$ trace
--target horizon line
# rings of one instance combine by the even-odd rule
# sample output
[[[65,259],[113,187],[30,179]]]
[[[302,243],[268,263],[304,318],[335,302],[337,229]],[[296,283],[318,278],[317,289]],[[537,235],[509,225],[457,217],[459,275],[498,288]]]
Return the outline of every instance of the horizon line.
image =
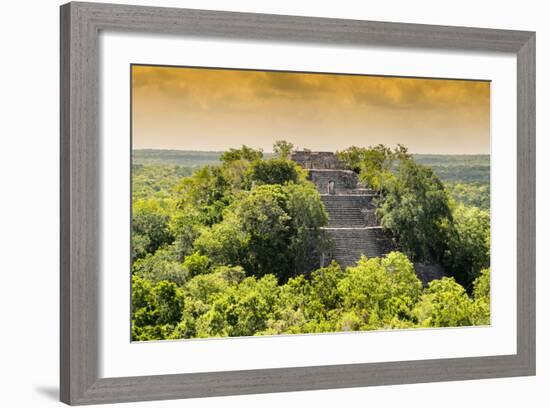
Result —
[[[196,150],[188,149],[166,148],[132,148],[131,151],[143,151],[145,150],[162,151],[192,152],[209,153],[222,153],[227,150]],[[436,153],[414,152],[409,152],[410,154],[435,155],[452,155],[456,156],[458,155],[467,156],[486,155],[490,156],[490,152],[484,153],[478,152],[480,153]],[[334,152],[338,150],[331,151],[327,150],[319,150],[309,149],[305,148],[313,152]],[[271,154],[275,153],[272,151],[267,151],[259,149],[254,150],[260,150],[264,153]],[[299,149],[295,151],[304,151],[304,149]]]

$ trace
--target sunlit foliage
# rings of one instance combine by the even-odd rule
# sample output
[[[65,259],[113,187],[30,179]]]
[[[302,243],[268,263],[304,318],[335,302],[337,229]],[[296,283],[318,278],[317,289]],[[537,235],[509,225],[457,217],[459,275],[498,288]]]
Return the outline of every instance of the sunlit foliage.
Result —
[[[431,169],[416,162],[403,145],[393,149],[382,145],[366,148],[351,147],[338,153],[339,158],[357,173],[361,182],[377,192],[380,222],[392,231],[399,249],[381,258],[361,258],[356,264],[344,269],[336,261],[319,269],[321,254],[330,250],[331,241],[323,226],[327,225],[328,217],[317,190],[308,179],[305,171],[289,160],[294,145],[285,141],[277,141],[272,155],[244,146],[220,154],[217,164],[187,167],[162,164],[162,157],[155,157],[154,161],[132,166],[132,338],[139,341],[204,337],[244,336],[430,327],[490,325],[490,229],[488,184],[471,184],[470,179],[480,180],[478,173],[460,178],[469,171],[458,163],[448,167],[438,155],[424,158],[453,179],[444,185]],[[416,260],[442,262],[447,276],[424,287],[414,271]],[[482,159],[476,159],[475,166],[484,166]],[[205,160],[200,154],[192,160]]]
[[[445,263],[450,274],[456,278],[458,282],[469,290],[474,280],[479,276],[481,269],[489,267],[490,261],[490,216],[488,211],[480,209],[476,207],[467,207],[461,204],[453,208],[453,221],[448,240],[448,246]]]
[[[335,263],[315,271],[309,279],[304,275],[295,277],[280,285],[274,275],[268,274],[260,278],[247,276],[241,267],[215,267],[208,273],[195,276],[181,286],[167,281],[156,283],[134,276],[133,287],[133,312],[134,338],[140,340],[171,338],[246,336],[269,334],[291,334],[424,327],[445,327],[490,324],[489,270],[485,269],[475,283],[474,296],[469,297],[463,287],[450,278],[432,281],[425,289],[415,274],[413,265],[403,253],[393,252],[383,258],[361,259],[356,265],[343,270]]]
[[[399,145],[393,150],[383,144],[364,148],[353,146],[341,151],[336,152],[337,157],[348,166],[348,168],[359,174],[360,179],[370,187],[378,191],[384,190],[393,178],[393,174],[392,170],[395,164],[403,160],[412,158],[406,147]]]
[[[452,221],[452,217],[445,188],[429,167],[418,165],[411,159],[401,161],[394,179],[388,185],[387,191],[377,212],[380,217],[382,225],[393,233],[402,249],[414,260],[429,260],[440,261],[443,257],[448,244],[448,231]]]

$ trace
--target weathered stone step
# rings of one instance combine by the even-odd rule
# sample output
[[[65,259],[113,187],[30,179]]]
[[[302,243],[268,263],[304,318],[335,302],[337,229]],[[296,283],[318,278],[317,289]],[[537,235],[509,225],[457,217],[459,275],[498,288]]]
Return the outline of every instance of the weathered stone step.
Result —
[[[344,228],[348,227],[349,228],[356,228],[365,227],[367,226],[365,221],[364,218],[341,218],[337,219],[329,219],[329,222],[328,227]]]
[[[322,194],[321,198],[325,206],[336,206],[341,207],[354,208],[371,207],[373,198],[376,196],[372,194],[356,194],[334,195],[327,195]]]
[[[383,256],[391,250],[391,241],[382,228],[330,228],[325,228],[330,234],[334,243],[334,249],[331,257],[344,267],[352,265],[360,259],[361,255],[365,255],[369,258]]]
[[[376,220],[374,214],[374,208],[372,204],[372,195],[322,195],[321,198],[324,204],[329,217],[329,227],[353,227],[357,228],[361,227],[376,226]]]

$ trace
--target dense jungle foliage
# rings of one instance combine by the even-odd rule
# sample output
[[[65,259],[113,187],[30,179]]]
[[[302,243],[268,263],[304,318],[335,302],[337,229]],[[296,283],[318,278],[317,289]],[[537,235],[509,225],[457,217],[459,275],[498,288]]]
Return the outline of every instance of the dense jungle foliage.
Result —
[[[293,145],[280,140],[269,155],[246,146],[222,152],[137,151],[133,153],[132,181],[132,340],[147,340],[366,330],[402,328],[464,326],[490,324],[490,295],[489,246],[490,236],[488,162],[487,156],[412,156],[403,145],[393,149],[381,145],[367,148],[351,147],[337,153],[338,157],[378,194],[378,216],[382,225],[392,231],[399,249],[382,258],[362,258],[353,266],[343,269],[336,262],[318,269],[320,253],[330,248],[331,240],[323,228],[329,220],[316,187],[307,180],[307,173],[289,159]],[[424,287],[414,272],[415,261],[437,262],[444,266],[447,276]],[[447,178],[440,176],[447,164]]]

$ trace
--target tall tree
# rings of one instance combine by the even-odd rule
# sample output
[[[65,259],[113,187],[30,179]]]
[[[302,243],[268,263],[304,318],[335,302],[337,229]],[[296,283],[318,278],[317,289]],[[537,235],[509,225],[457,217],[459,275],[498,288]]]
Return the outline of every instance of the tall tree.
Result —
[[[386,185],[390,183],[393,179],[393,167],[396,162],[412,159],[408,152],[407,148],[399,144],[393,150],[382,144],[379,145],[363,148],[352,146],[344,150],[336,152],[337,157],[347,165],[347,167],[359,174],[360,179],[370,187],[378,191],[384,190]]]
[[[395,179],[390,183],[382,204],[376,212],[380,216],[382,225],[392,231],[402,249],[414,260],[426,260],[441,261],[447,247],[449,229],[452,222],[452,217],[447,195],[443,185],[429,167],[416,164],[412,159],[407,159],[400,162],[399,168]]]
[[[184,178],[175,189],[176,195],[179,199],[178,204],[178,209],[182,212],[193,212],[197,216],[200,223],[207,225],[211,225],[220,221],[222,216],[222,211],[231,201],[231,192],[230,185],[226,178],[220,166],[204,166],[194,172],[192,176]]]
[[[173,236],[168,227],[169,219],[170,221],[169,211],[163,207],[160,201],[155,199],[140,199],[133,203],[132,210],[132,241],[133,259],[143,258],[148,254],[152,254],[161,247],[172,242]]]
[[[303,185],[290,183],[286,185],[261,185],[248,192],[242,192],[232,205],[228,207],[221,222],[204,231],[195,242],[196,248],[218,264],[235,265],[242,265],[248,273],[260,277],[266,274],[275,274],[281,282],[299,273],[305,273],[313,269],[319,261],[319,253],[327,244],[328,239],[320,227],[326,225],[328,218],[316,189],[308,183]]]
[[[247,168],[245,179],[245,186],[249,188],[255,185],[268,184],[278,184],[295,183],[299,181],[300,173],[300,169],[295,163],[285,159],[277,158],[276,159],[260,160],[254,162]]]
[[[274,143],[273,148],[274,153],[280,158],[283,159],[289,159],[290,156],[294,148],[293,144],[284,140],[279,140]]]
[[[472,289],[473,282],[479,276],[481,269],[489,267],[490,261],[490,216],[488,211],[482,210],[476,207],[467,207],[461,204],[455,207],[453,211],[453,223],[448,242],[448,250],[445,256],[445,263],[452,276],[469,291]]]
[[[452,278],[444,277],[444,278],[430,282],[429,286],[416,306],[414,312],[420,326],[429,327],[446,327],[467,326],[473,324],[473,303],[466,293],[465,289]]]
[[[246,160],[251,162],[257,160],[263,159],[263,151],[260,149],[257,150],[244,145],[239,149],[232,148],[227,151],[222,153],[220,160],[223,163],[229,163],[238,160]]]

